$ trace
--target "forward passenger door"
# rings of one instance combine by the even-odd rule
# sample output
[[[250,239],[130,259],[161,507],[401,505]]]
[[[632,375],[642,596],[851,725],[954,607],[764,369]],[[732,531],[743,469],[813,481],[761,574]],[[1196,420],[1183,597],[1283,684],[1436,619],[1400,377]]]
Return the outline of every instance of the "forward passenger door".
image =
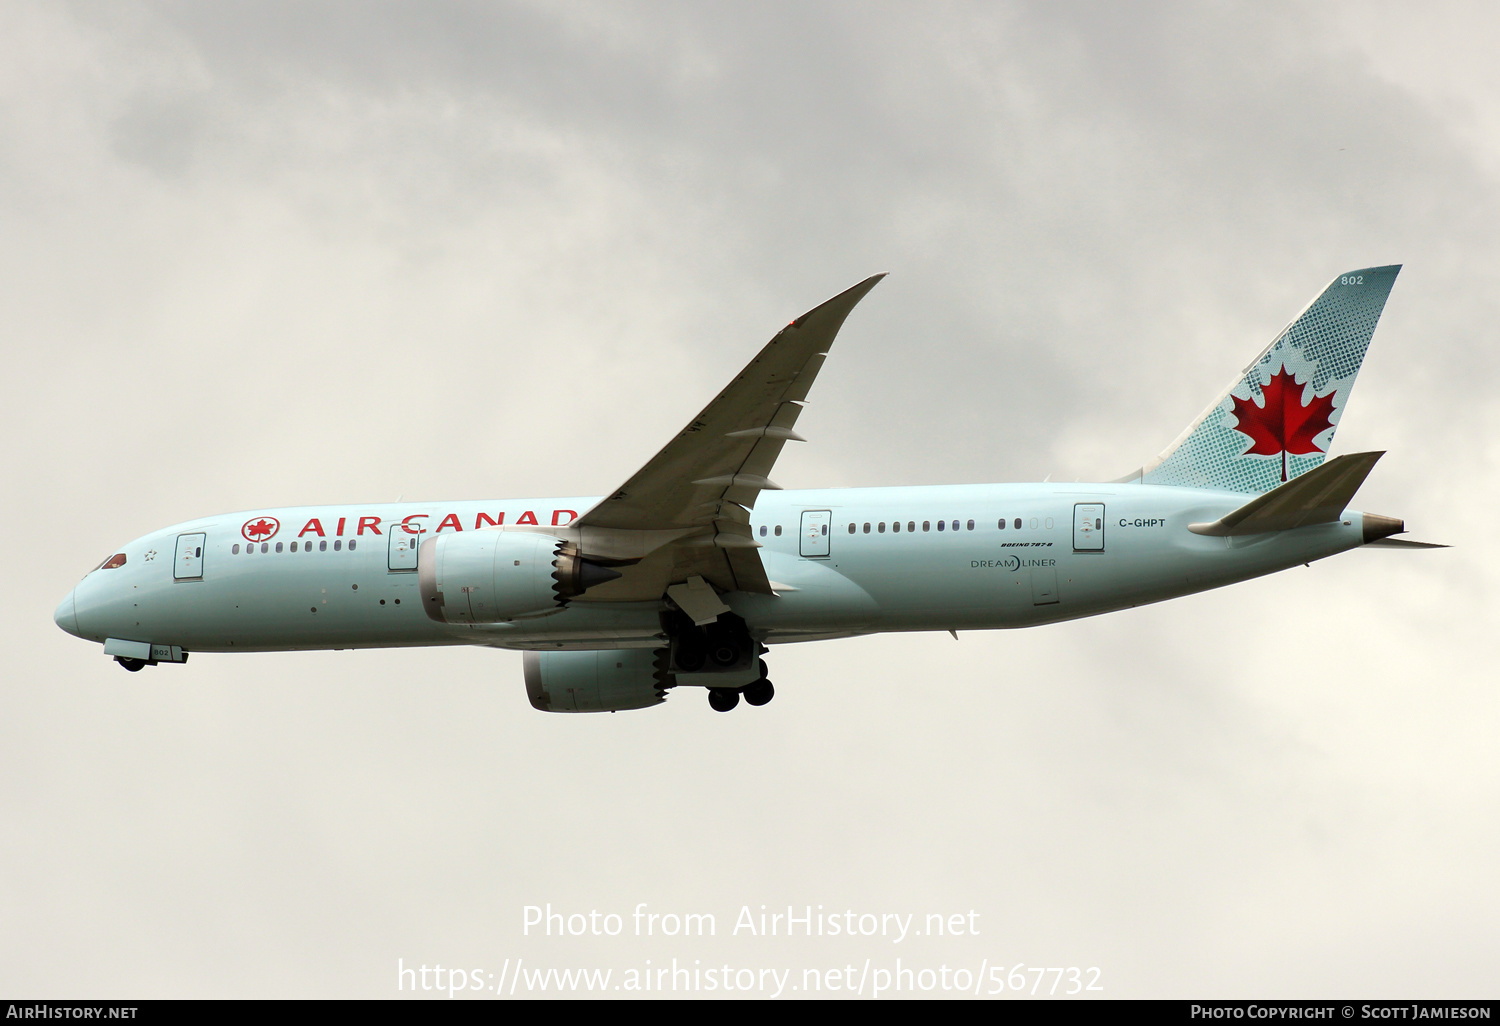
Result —
[[[173,574],[175,580],[201,580],[203,577],[205,534],[200,533],[178,535],[175,556]]]

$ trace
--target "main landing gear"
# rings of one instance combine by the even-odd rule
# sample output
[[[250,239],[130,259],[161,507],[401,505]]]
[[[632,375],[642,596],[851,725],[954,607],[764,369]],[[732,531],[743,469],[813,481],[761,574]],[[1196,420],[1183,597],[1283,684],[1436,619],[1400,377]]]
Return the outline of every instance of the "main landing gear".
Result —
[[[751,706],[764,706],[775,696],[765,661],[757,655],[767,649],[753,637],[743,619],[731,613],[723,614],[711,624],[698,625],[680,611],[672,610],[663,616],[663,629],[670,639],[667,664],[676,684],[707,687],[709,704],[717,712],[727,712],[736,708],[742,698]]]
[[[766,663],[763,659],[758,661],[759,679],[741,688],[709,688],[708,698],[711,708],[719,712],[727,712],[735,709],[742,696],[747,704],[758,707],[768,704],[775,695],[774,687],[769,679]]]

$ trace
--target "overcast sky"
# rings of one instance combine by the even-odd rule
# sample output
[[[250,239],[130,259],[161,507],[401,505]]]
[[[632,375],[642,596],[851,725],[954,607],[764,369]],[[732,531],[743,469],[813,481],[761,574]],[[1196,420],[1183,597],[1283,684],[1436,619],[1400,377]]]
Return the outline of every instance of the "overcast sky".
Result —
[[[43,997],[396,996],[397,961],[499,973],[502,962],[625,969],[678,961],[758,967],[1097,966],[1107,996],[1493,997],[1500,963],[1500,707],[1494,673],[1500,292],[1500,18],[1489,4],[442,3],[0,5],[0,341],[8,373],[0,516],[13,541],[0,595],[0,992]],[[628,478],[789,319],[876,271],[891,273],[848,320],[774,477],[786,487],[1118,477],[1156,454],[1339,271],[1403,262],[1334,451],[1389,450],[1357,501],[1454,550],[1412,554],[1367,550],[1203,596],[1032,631],[882,637],[775,649],[776,702],[719,716],[695,692],[619,716],[544,716],[527,706],[518,654],[481,650],[210,655],[132,675],[52,624],[52,609],[86,570],[134,536],[203,514],[276,505],[597,494]],[[729,934],[742,905],[878,913],[979,913],[977,937],[791,941]],[[705,940],[522,936],[523,907],[547,903],[564,912],[715,912],[719,936]]]

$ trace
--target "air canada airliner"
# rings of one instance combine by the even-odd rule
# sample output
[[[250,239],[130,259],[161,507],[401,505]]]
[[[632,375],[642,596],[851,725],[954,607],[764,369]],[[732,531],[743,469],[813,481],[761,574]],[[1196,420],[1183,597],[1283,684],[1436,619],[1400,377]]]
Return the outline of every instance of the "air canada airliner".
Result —
[[[1400,538],[1402,520],[1347,508],[1381,451],[1326,457],[1399,265],[1353,270],[1334,279],[1158,458],[1111,482],[783,490],[769,478],[784,444],[804,440],[794,429],[810,389],[846,317],[884,275],[875,275],[792,321],[680,432],[626,482],[604,496],[261,509],[202,518],[154,531],[123,546],[85,576],[56,609],[55,622],[67,633],[97,643],[126,670],[187,661],[190,654],[473,644],[521,651],[529,702],[549,713],[650,708],[683,687],[702,687],[715,711],[766,704],[775,694],[764,657],[774,645],[896,631],[949,631],[1024,627],[1101,614],[1251,579],[1363,546],[1440,548]]]

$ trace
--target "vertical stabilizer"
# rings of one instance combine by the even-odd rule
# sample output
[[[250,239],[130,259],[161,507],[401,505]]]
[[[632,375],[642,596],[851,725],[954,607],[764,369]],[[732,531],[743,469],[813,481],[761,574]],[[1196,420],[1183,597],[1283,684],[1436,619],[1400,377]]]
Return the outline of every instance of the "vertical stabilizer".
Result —
[[[1223,489],[1251,493],[1264,493],[1322,464],[1400,265],[1390,265],[1347,272],[1334,279],[1208,409],[1140,475],[1142,483]]]

